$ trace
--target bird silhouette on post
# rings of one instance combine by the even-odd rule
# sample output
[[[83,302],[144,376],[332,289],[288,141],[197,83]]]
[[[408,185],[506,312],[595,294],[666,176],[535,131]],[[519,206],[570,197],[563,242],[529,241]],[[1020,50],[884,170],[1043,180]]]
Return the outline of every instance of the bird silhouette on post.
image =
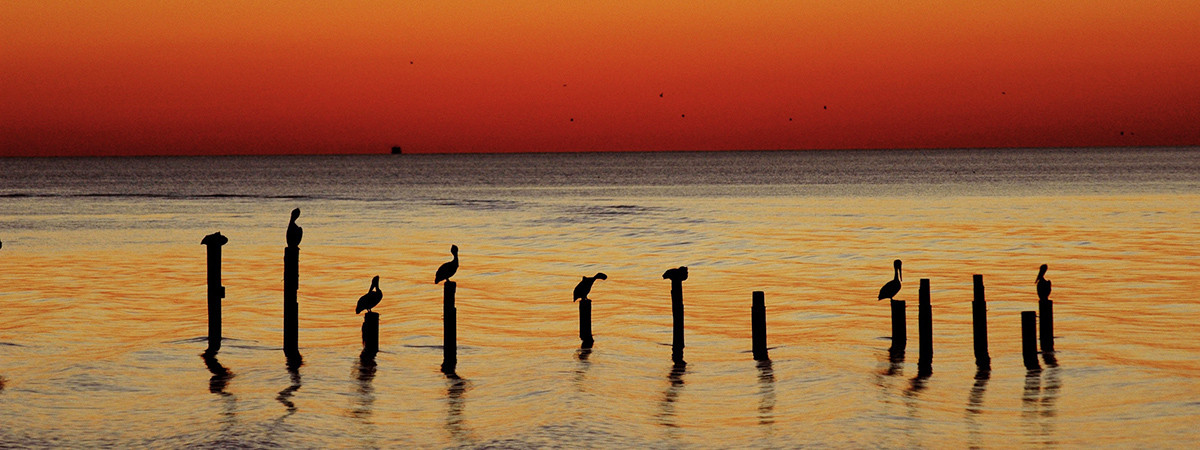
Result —
[[[592,277],[583,276],[581,280],[574,289],[573,296],[573,302],[579,300],[591,300],[587,298],[594,283],[596,279],[607,280],[607,275],[603,273],[598,273]]]
[[[1051,292],[1051,281],[1044,278],[1044,276],[1049,267],[1045,264],[1041,264],[1039,272],[1036,280],[1037,292],[1040,300],[1045,301],[1049,300],[1049,296]]]
[[[356,310],[356,315],[365,310],[369,313],[372,313],[371,309],[379,304],[382,298],[382,292],[379,288],[379,276],[375,276],[367,293],[360,297],[357,303]]]
[[[302,239],[303,231],[302,227],[298,226],[295,222],[300,215],[300,208],[295,208],[292,212],[287,231],[286,238],[288,247],[298,247]]]
[[[435,284],[437,284],[444,280],[447,280],[455,274],[459,266],[458,248],[456,245],[452,245],[451,252],[453,256],[452,260],[441,265],[438,269],[435,276]]]
[[[894,300],[894,296],[900,291],[902,278],[901,273],[901,260],[898,259],[894,261],[894,278],[883,286],[880,290],[878,300],[886,299]]]
[[[663,273],[662,278],[665,279],[669,279],[673,281],[678,281],[682,282],[688,278],[688,271],[686,266],[682,266],[677,268],[669,269]]]

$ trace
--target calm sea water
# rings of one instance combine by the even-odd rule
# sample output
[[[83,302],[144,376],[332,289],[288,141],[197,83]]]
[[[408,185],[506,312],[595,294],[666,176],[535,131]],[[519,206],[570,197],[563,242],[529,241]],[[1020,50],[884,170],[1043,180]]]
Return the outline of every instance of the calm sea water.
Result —
[[[503,446],[524,447],[983,447],[1040,446],[1189,447],[1200,439],[1200,301],[1200,152],[1195,149],[994,150],[37,159],[0,160],[0,446],[397,447]],[[1031,373],[1021,365],[1019,312],[1036,309],[1034,278],[1043,262],[1054,285],[1057,366]],[[282,346],[282,257],[288,212],[303,209],[299,300],[302,367],[288,371]],[[204,236],[217,230],[230,238],[224,249],[224,345],[214,365],[201,359],[207,333]],[[458,281],[459,359],[456,379],[441,374],[441,287],[431,282],[453,243],[461,248]],[[904,260],[904,287],[897,299],[910,301],[908,359],[888,361],[889,307],[875,298],[897,258]],[[359,361],[361,319],[352,309],[375,275],[381,276],[381,348],[374,366]],[[672,370],[669,284],[660,273],[686,264],[687,367]],[[988,294],[992,372],[976,374],[971,337],[972,274],[983,274]],[[917,377],[916,288],[920,278],[931,279],[935,354],[930,377]],[[581,275],[609,274],[593,288],[595,351],[580,354],[572,289]],[[765,290],[771,365],[756,365],[750,355],[750,292]]]

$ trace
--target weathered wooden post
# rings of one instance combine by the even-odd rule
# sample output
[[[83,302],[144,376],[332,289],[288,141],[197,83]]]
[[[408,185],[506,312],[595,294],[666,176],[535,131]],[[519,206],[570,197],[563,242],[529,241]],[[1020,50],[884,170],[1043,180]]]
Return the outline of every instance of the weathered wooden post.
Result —
[[[225,296],[225,289],[222,285],[221,278],[221,270],[222,246],[229,242],[226,237],[217,232],[203,237],[201,244],[207,246],[207,283],[208,329],[208,347],[203,355],[210,357],[216,355],[220,348],[222,337],[222,300]]]
[[[684,339],[684,312],[682,282],[688,278],[687,266],[680,266],[682,267],[667,270],[663,275],[663,279],[670,279],[672,284],[671,294],[672,304],[673,326],[672,359],[676,366],[682,366],[687,364],[683,359]]]
[[[449,374],[455,372],[457,360],[457,353],[456,340],[457,336],[456,327],[456,309],[455,304],[456,282],[450,281],[444,282],[444,300],[443,311],[444,333],[444,360],[442,366],[442,372]]]
[[[592,307],[591,300],[587,299],[579,300],[579,337],[582,341],[581,348],[588,349],[592,348],[594,344],[594,340],[592,335],[591,316]]]
[[[892,343],[889,352],[896,354],[903,354],[906,348],[906,301],[890,300],[891,309]]]
[[[363,353],[364,356],[368,355],[372,356],[378,352],[379,346],[379,322],[380,314],[373,312],[367,312],[364,317],[364,321],[362,327]]]
[[[294,358],[299,356],[298,347],[298,302],[297,298],[298,284],[298,266],[299,248],[295,246],[285,247],[284,268],[284,300],[283,304],[284,316],[284,351],[288,358]]]
[[[974,299],[972,304],[974,351],[977,367],[990,367],[990,357],[988,353],[986,301],[985,300],[983,280],[981,274],[973,274],[974,292]]]
[[[1054,353],[1053,308],[1053,304],[1051,300],[1039,300],[1039,307],[1040,337],[1041,349],[1044,354]]]
[[[1040,365],[1037,358],[1037,319],[1035,311],[1021,311],[1022,335],[1022,349],[1024,364],[1028,370],[1040,370]]]
[[[769,361],[767,346],[765,310],[765,296],[763,291],[752,291],[752,334],[753,356],[756,361]]]
[[[918,314],[919,350],[919,366],[927,366],[931,365],[933,350],[930,287],[930,279],[920,279]]]

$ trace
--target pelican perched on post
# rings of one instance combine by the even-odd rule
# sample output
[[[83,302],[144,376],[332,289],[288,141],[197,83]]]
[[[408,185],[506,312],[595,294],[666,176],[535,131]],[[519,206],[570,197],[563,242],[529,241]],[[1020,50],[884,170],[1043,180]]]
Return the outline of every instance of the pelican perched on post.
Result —
[[[444,280],[449,281],[449,278],[455,274],[459,265],[458,248],[456,245],[452,245],[451,252],[453,256],[452,260],[441,265],[438,269],[435,276],[435,284],[437,284]]]
[[[303,229],[295,223],[300,214],[300,208],[295,208],[292,212],[286,235],[286,238],[288,247],[298,247],[298,246],[302,239]]]
[[[901,273],[901,260],[898,259],[894,261],[894,278],[883,286],[880,290],[877,301],[886,298],[893,300],[895,295],[900,291],[902,278]]]
[[[574,289],[573,296],[573,302],[577,300],[591,300],[587,298],[593,285],[594,281],[598,279],[603,280],[607,280],[607,275],[603,273],[598,273],[592,277],[583,276],[581,280]]]
[[[1041,264],[1039,272],[1036,280],[1037,292],[1038,296],[1041,301],[1047,301],[1051,291],[1051,281],[1044,278],[1044,276],[1049,267],[1045,264]]]
[[[379,288],[379,276],[375,276],[367,293],[360,297],[357,303],[356,310],[356,315],[365,310],[369,313],[372,313],[371,309],[379,304],[382,298],[382,292]]]

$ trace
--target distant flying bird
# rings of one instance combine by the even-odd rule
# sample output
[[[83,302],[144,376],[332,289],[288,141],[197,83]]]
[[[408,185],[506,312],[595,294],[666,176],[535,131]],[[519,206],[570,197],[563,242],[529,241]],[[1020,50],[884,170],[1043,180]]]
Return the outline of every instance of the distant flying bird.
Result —
[[[607,275],[603,273],[598,273],[592,277],[583,276],[581,280],[574,289],[573,296],[573,302],[577,300],[590,300],[587,297],[596,279],[607,280]]]
[[[664,93],[660,93],[659,97],[662,98],[663,98]]]
[[[677,268],[669,269],[663,273],[662,278],[665,279],[669,279],[673,281],[685,281],[688,277],[688,270],[686,266],[682,266]]]
[[[898,259],[894,261],[894,279],[885,284],[880,290],[877,301],[886,298],[893,300],[895,295],[900,291],[902,278],[901,273],[901,260]]]
[[[435,280],[435,284],[437,284],[444,280],[449,281],[449,278],[455,274],[459,266],[458,249],[457,245],[452,245],[451,252],[453,256],[452,260],[441,265],[436,273]]]
[[[1044,276],[1049,267],[1045,264],[1041,264],[1039,272],[1036,280],[1037,292],[1039,299],[1044,301],[1049,300],[1049,296],[1051,292],[1051,281],[1044,278]]]
[[[365,310],[369,313],[372,312],[371,309],[379,304],[382,298],[382,292],[379,288],[379,276],[375,276],[367,293],[360,297],[357,303],[356,310],[356,315]]]
[[[286,235],[287,245],[290,247],[298,247],[298,246],[302,239],[303,229],[295,223],[300,214],[300,209],[297,208],[292,211]]]

